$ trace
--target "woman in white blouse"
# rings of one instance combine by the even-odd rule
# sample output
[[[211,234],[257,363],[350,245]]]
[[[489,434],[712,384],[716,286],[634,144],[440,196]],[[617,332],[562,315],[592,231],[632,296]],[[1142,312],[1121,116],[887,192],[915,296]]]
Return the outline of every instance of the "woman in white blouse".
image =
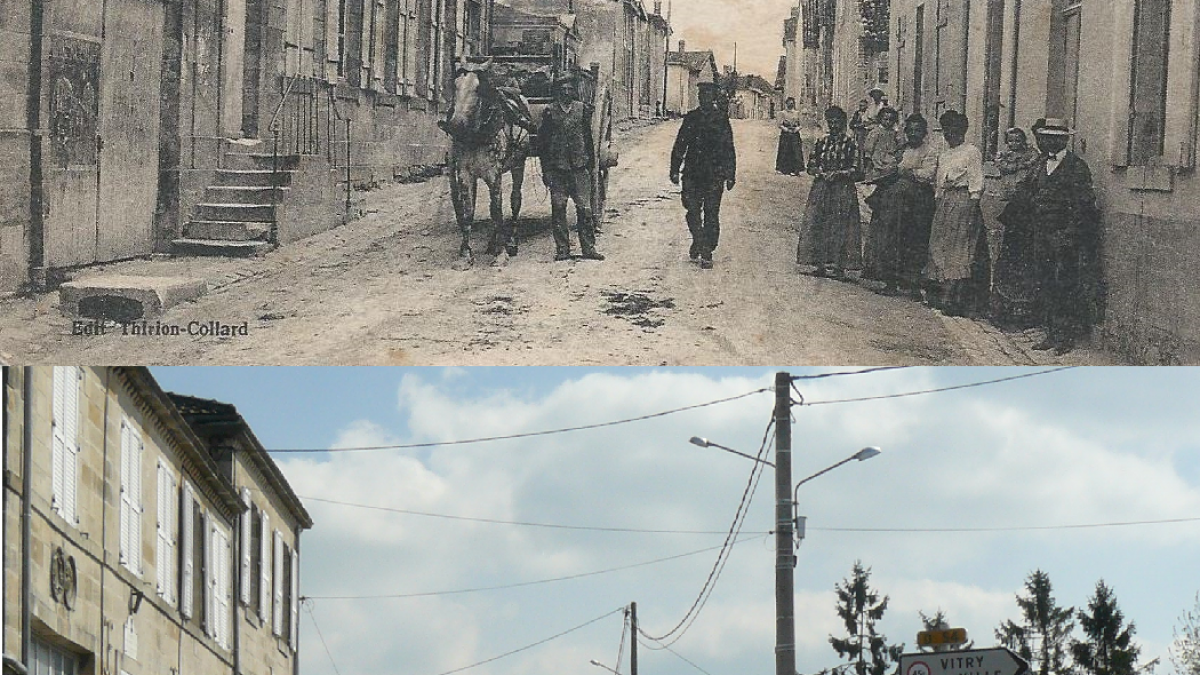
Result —
[[[968,124],[967,117],[955,111],[948,111],[939,118],[946,146],[939,156],[935,185],[937,205],[931,229],[929,256],[924,275],[931,284],[931,292],[927,297],[931,304],[950,315],[961,316],[984,310],[989,272],[989,259],[980,204],[984,183],[981,152],[976,146],[964,142]]]

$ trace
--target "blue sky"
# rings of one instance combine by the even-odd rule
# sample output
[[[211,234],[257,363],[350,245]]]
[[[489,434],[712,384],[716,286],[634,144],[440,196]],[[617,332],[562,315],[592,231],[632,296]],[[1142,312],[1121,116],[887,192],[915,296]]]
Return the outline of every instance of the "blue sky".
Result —
[[[1114,589],[1125,615],[1134,620],[1147,658],[1163,657],[1157,675],[1172,675],[1166,652],[1174,625],[1200,589],[1200,522],[1095,528],[956,533],[836,531],[840,528],[1018,527],[1200,518],[1200,370],[1073,369],[990,386],[906,398],[795,409],[795,478],[814,473],[869,444],[884,448],[877,459],[851,463],[800,488],[800,510],[809,520],[796,571],[798,670],[805,675],[839,663],[826,638],[840,632],[832,591],[858,558],[873,569],[873,584],[892,601],[880,627],[892,642],[914,643],[919,611],[942,609],[981,646],[991,646],[995,625],[1018,614],[1013,596],[1035,567],[1048,571],[1061,605],[1082,607],[1101,577]],[[316,525],[302,543],[302,595],[315,596],[414,594],[511,585],[579,575],[576,579],[495,590],[385,599],[315,599],[301,623],[304,675],[335,674],[314,629],[314,617],[342,674],[438,675],[553,636],[635,600],[646,632],[662,634],[684,616],[716,560],[714,551],[604,574],[588,574],[718,546],[721,535],[551,529],[450,519],[309,502]],[[687,444],[697,434],[749,453],[756,452],[771,410],[771,394],[762,393],[726,404],[601,430],[422,450],[275,456],[300,496],[460,517],[612,528],[720,531],[727,529],[751,470],[751,461]],[[267,448],[322,448],[450,440],[533,431],[623,419],[770,387],[775,369],[577,369],[153,368],[164,389],[235,403]],[[774,668],[773,543],[761,537],[735,546],[712,595],[692,627],[671,647],[712,675]],[[592,658],[615,667],[623,620],[616,614],[556,640],[464,672],[492,675],[593,673]],[[913,368],[798,383],[807,402],[921,390],[1033,372],[1010,369]],[[754,495],[743,532],[760,533],[770,529],[773,479],[768,472]],[[670,653],[640,649],[642,674],[693,675],[699,671]]]

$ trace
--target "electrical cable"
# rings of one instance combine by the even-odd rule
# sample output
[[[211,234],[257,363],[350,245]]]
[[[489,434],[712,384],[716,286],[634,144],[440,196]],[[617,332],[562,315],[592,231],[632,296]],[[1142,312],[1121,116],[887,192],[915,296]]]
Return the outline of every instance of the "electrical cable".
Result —
[[[647,648],[655,651],[664,650],[669,652],[687,663],[705,675],[713,675],[706,670],[680,654],[670,647],[666,646],[656,647],[647,643],[646,641],[640,640],[638,641]]]
[[[276,454],[297,453],[323,453],[413,449],[461,445],[526,438],[603,428],[652,419],[692,410],[730,402],[772,390],[768,388],[762,388],[737,395],[711,401],[624,419],[565,428],[538,431],[450,441],[434,441],[418,443],[347,447],[343,448],[285,448],[267,449],[268,453]]]
[[[488,659],[469,665],[439,673],[438,675],[450,675],[482,665],[522,652],[549,642],[598,622],[614,614],[624,611],[626,607],[620,607],[601,616],[580,625],[539,641]]]
[[[660,636],[651,636],[639,626],[638,632],[657,642],[662,642],[674,636],[669,644],[672,644],[684,635],[701,611],[716,584],[732,546],[730,542],[736,539],[748,511],[748,506],[758,483],[758,478],[762,472],[763,463],[757,460],[753,466],[728,534],[715,562],[696,599],[680,621],[666,633]],[[772,414],[764,433],[757,456],[760,460],[765,453],[770,432],[774,425],[774,414]]]
[[[1081,524],[1031,526],[1014,526],[943,528],[869,528],[847,527],[810,527],[806,529],[818,531],[864,533],[955,533],[1023,531],[1077,529],[1145,525],[1181,523],[1190,522],[1200,522],[1200,517],[1168,519]]]
[[[932,389],[873,396],[801,402],[800,405],[809,406],[850,403],[899,398],[964,389],[1006,382],[1060,372],[1079,367],[1077,366],[1063,366],[1045,370],[1000,378]]]
[[[622,632],[617,657],[615,662],[616,666],[614,669],[616,675],[620,675],[620,670],[623,658],[626,638],[629,631],[631,614],[630,606],[626,606]]]
[[[795,375],[790,378],[792,382],[807,380],[815,380],[835,377],[866,374],[912,368],[912,366],[885,366],[881,367],[873,367],[852,371],[843,371],[805,375]]]
[[[623,566],[546,579],[537,580],[504,585],[463,589],[402,594],[382,594],[349,596],[321,595],[304,596],[305,600],[354,600],[377,599],[393,599],[462,594],[476,592],[508,589],[582,578],[647,566],[709,552],[727,546],[722,545]],[[769,534],[737,539],[733,545],[767,538]]]
[[[311,602],[303,602],[306,609],[321,641],[330,660],[336,675],[340,675],[340,671],[337,666],[333,658],[330,650],[316,621]]]
[[[351,507],[369,509],[411,515],[464,521],[556,529],[624,533],[669,534],[727,534],[727,530],[672,530],[573,525],[520,521],[510,521],[497,519],[451,515],[353,503],[321,498],[301,496],[300,499]]]

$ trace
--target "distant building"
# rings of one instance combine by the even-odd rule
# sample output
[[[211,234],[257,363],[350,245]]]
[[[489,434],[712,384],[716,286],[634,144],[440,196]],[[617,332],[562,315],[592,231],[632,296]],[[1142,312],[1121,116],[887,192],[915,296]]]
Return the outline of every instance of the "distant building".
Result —
[[[761,76],[751,74],[743,75],[733,73],[731,67],[727,67],[724,78],[727,83],[727,90],[731,91],[729,110],[730,117],[736,119],[769,119],[774,117],[777,105],[775,87]]]
[[[281,473],[232,406],[164,393],[146,368],[8,367],[0,369],[5,406],[4,467],[4,654],[20,655],[30,674],[65,675],[104,671],[126,675],[159,675],[173,672],[212,675],[282,675],[298,673],[299,537],[313,522]],[[25,525],[21,516],[26,509],[32,515]]]
[[[719,82],[720,77],[712,50],[694,51],[686,51],[686,41],[680,40],[678,44],[678,50],[668,53],[666,61],[667,65],[667,92],[666,105],[667,113],[671,115],[681,115],[685,114],[698,106],[698,83],[703,82]]]

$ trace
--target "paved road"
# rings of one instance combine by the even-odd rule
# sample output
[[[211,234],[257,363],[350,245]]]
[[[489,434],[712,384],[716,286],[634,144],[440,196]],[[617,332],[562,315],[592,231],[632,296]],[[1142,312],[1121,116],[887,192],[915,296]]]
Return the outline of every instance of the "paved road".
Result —
[[[548,199],[533,161],[527,180],[520,255],[463,268],[456,260],[457,236],[445,180],[392,186],[356,195],[363,216],[349,224],[252,260],[168,259],[134,261],[83,271],[83,276],[104,273],[198,276],[209,280],[212,290],[197,302],[173,308],[160,321],[180,326],[192,321],[248,322],[247,337],[71,336],[69,321],[58,314],[56,294],[0,301],[0,357],[14,362],[180,364],[674,365],[895,364],[899,365],[1109,363],[1106,355],[1084,349],[1061,358],[1027,350],[1036,335],[1006,335],[981,322],[947,317],[908,300],[880,296],[864,286],[798,276],[794,264],[795,232],[809,181],[774,174],[775,129],[767,122],[735,122],[741,169],[737,188],[727,196],[715,269],[703,271],[686,259],[689,243],[677,189],[668,181],[666,161],[678,122],[638,127],[622,134],[620,167],[614,170],[601,247],[607,262],[553,262],[553,244],[548,232]],[[477,233],[475,250],[484,250],[485,231]]]

